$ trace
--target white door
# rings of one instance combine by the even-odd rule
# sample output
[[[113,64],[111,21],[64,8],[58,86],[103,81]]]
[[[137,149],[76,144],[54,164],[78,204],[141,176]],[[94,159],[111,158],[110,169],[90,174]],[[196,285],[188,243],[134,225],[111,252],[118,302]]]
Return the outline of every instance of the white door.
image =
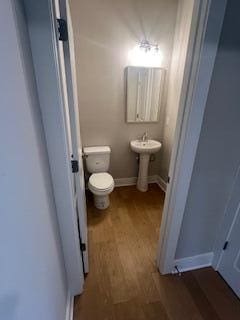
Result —
[[[240,203],[239,203],[229,234],[228,238],[225,244],[225,246],[219,266],[218,270],[219,272],[236,294],[240,297]]]
[[[55,12],[55,19],[63,19],[59,23],[63,22],[63,30],[65,27],[65,37],[68,37],[63,41],[57,41],[57,47],[59,62],[60,76],[62,84],[62,91],[65,108],[64,113],[67,131],[66,133],[68,141],[69,151],[69,160],[71,160],[75,169],[72,176],[72,186],[74,194],[74,204],[79,227],[79,234],[80,238],[84,273],[87,273],[89,268],[88,263],[87,222],[86,206],[85,191],[84,174],[82,156],[82,146],[80,136],[80,131],[78,107],[78,102],[76,78],[74,46],[73,39],[71,18],[68,3],[64,0],[54,0]],[[59,28],[60,24],[56,24],[56,28]],[[64,26],[64,20],[68,24]]]

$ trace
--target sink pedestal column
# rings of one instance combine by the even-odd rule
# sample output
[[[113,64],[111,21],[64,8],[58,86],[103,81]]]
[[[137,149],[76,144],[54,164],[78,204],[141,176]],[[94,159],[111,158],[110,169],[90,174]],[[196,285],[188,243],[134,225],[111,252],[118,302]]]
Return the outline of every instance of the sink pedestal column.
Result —
[[[150,154],[146,154],[143,153],[139,154],[139,170],[137,184],[137,189],[143,192],[146,192],[148,189],[148,169],[150,157]]]

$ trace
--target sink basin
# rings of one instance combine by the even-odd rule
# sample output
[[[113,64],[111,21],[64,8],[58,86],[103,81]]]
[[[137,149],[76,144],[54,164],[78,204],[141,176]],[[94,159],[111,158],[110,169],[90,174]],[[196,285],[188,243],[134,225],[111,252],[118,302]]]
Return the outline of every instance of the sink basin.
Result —
[[[130,142],[131,149],[137,153],[140,153],[151,154],[155,153],[159,151],[161,147],[161,143],[159,141],[153,140],[148,140],[144,141],[140,140],[134,140]]]
[[[144,141],[140,140],[134,140],[130,142],[130,146],[133,151],[137,153],[139,153],[139,169],[137,183],[137,189],[145,193],[148,189],[148,170],[150,158],[150,155],[156,153],[160,150],[162,144],[158,141],[154,140],[148,140]]]

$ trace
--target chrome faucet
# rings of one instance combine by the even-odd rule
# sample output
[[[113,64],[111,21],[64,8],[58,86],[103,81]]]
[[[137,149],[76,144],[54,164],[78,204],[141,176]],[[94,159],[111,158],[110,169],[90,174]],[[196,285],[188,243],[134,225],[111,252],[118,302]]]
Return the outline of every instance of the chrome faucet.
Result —
[[[147,132],[145,132],[142,137],[142,141],[144,141],[144,142],[148,140],[148,137]]]

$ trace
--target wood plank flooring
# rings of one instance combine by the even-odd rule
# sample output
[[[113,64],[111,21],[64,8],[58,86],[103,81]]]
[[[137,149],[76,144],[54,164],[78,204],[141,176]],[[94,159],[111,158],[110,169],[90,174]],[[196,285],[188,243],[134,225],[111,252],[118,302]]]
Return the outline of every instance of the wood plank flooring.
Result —
[[[210,268],[203,269],[185,273],[180,277],[176,275],[161,276],[157,270],[155,262],[159,229],[164,199],[164,194],[157,185],[151,184],[148,193],[141,193],[133,186],[116,188],[111,195],[111,205],[109,209],[99,212],[92,204],[91,198],[88,207],[89,247],[90,261],[90,272],[86,278],[84,293],[80,296],[75,298],[74,320],[189,320],[240,320],[240,302],[219,275]]]

